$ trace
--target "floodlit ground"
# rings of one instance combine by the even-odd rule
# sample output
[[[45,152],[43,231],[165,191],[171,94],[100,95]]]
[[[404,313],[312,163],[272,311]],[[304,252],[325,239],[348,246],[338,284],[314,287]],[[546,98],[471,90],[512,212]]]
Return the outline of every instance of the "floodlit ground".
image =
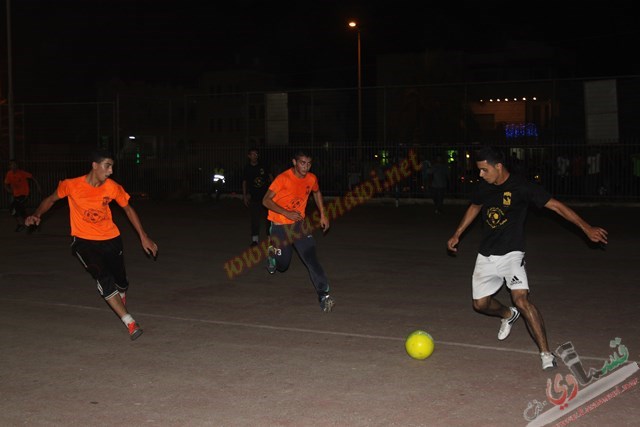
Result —
[[[524,426],[557,412],[559,416],[548,422],[579,426],[636,426],[640,417],[638,371],[633,370],[640,353],[640,292],[639,207],[574,207],[585,219],[610,230],[610,244],[605,250],[589,245],[578,230],[550,214],[532,211],[528,224],[527,264],[533,299],[543,313],[552,349],[571,341],[584,369],[600,369],[605,362],[619,361],[606,376],[582,386],[572,401],[567,397],[576,386],[565,363],[549,373],[541,370],[536,348],[520,319],[506,341],[497,341],[499,321],[472,311],[470,283],[480,231],[475,225],[462,240],[457,257],[448,256],[444,247],[464,211],[464,204],[447,205],[444,215],[434,215],[432,205],[404,201],[399,207],[383,202],[357,207],[335,220],[326,236],[316,231],[319,257],[327,272],[337,304],[332,314],[321,313],[305,268],[296,256],[286,274],[268,275],[262,262],[247,268],[248,213],[238,199],[223,199],[218,205],[170,202],[133,201],[148,232],[161,248],[157,262],[146,258],[125,216],[116,206],[113,211],[124,236],[126,261],[131,284],[127,306],[146,332],[136,341],[130,341],[123,325],[101,300],[90,277],[70,253],[66,202],[60,202],[45,218],[40,230],[31,234],[14,232],[14,223],[5,210],[0,222],[2,265],[0,272],[0,426],[144,426]],[[433,356],[423,361],[412,360],[404,351],[404,338],[415,329],[427,330],[437,342]],[[240,272],[229,279],[230,261],[244,260]],[[624,369],[632,375],[615,383],[613,375]],[[629,356],[623,361],[621,346],[609,343],[619,337]],[[607,389],[591,397],[597,383]],[[558,384],[547,396],[547,381]],[[498,297],[507,302],[508,295],[502,290]]]

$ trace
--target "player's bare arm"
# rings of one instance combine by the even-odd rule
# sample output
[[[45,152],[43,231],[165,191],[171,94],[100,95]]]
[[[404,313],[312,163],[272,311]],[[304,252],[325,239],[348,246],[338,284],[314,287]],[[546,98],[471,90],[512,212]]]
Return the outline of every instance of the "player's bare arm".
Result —
[[[146,253],[155,257],[157,256],[158,249],[158,245],[151,239],[148,236],[144,230],[138,215],[131,205],[125,205],[123,209],[135,229],[139,235],[141,242],[142,246]]]
[[[608,243],[608,232],[604,229],[600,227],[596,227],[592,226],[585,221],[572,209],[557,199],[551,198],[545,205],[545,207],[557,213],[565,219],[579,227],[587,236],[592,242],[606,244]]]
[[[460,238],[463,233],[468,227],[475,219],[480,212],[482,205],[478,205],[470,204],[462,219],[457,228],[453,236],[448,240],[447,245],[447,249],[452,252],[457,252],[457,246],[459,242]]]
[[[35,211],[29,216],[25,220],[25,226],[39,225],[41,220],[41,216],[49,210],[60,198],[55,190],[54,192],[43,200]]]
[[[246,207],[250,207],[249,206],[250,201],[247,188],[247,181],[245,180],[242,181],[243,201]]]
[[[315,203],[320,213],[320,222],[321,228],[325,231],[329,230],[330,224],[329,219],[325,215],[323,200],[322,195],[320,191],[312,192],[314,199]]]

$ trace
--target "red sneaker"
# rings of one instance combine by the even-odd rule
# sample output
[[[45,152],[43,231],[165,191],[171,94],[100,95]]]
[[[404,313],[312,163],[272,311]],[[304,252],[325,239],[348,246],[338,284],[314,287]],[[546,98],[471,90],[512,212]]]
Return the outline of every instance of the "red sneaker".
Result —
[[[141,335],[142,335],[143,331],[137,322],[132,322],[127,325],[129,332],[131,341],[136,339]]]

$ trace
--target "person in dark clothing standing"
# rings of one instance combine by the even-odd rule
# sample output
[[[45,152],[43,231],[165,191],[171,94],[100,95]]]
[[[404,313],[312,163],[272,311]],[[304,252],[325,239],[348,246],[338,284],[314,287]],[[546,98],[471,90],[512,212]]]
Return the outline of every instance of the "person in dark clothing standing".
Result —
[[[259,153],[257,148],[253,147],[248,150],[248,161],[244,168],[242,185],[243,195],[243,199],[245,206],[249,208],[250,212],[251,228],[251,246],[258,246],[261,224],[264,224],[267,235],[269,234],[269,229],[270,223],[267,217],[267,209],[263,206],[262,200],[273,178],[264,165],[259,162]]]
[[[438,155],[433,163],[427,171],[429,178],[430,186],[435,208],[435,213],[438,214],[442,213],[445,195],[449,182],[449,167],[445,164],[442,156]]]

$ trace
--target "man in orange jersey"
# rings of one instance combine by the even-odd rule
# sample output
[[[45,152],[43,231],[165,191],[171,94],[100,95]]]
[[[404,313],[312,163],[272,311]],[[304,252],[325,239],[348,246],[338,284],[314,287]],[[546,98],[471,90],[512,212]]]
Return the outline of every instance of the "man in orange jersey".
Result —
[[[12,196],[12,201],[10,207],[11,215],[15,217],[17,223],[15,231],[17,232],[22,231],[25,227],[24,221],[27,215],[25,205],[30,193],[29,179],[33,181],[39,191],[41,191],[40,184],[30,172],[20,169],[16,160],[11,159],[9,163],[9,170],[6,175],[4,181],[5,188]]]
[[[312,234],[314,227],[309,221],[305,220],[307,202],[311,193],[319,213],[319,218],[316,212],[313,216],[314,221],[325,231],[330,227],[329,221],[325,214],[322,195],[320,191],[316,175],[310,172],[312,157],[303,151],[298,151],[292,160],[293,166],[276,177],[269,187],[263,199],[263,204],[268,210],[268,218],[271,222],[270,233],[270,243],[267,256],[267,268],[270,274],[286,271],[290,265],[293,246],[309,271],[312,282],[317,294],[321,309],[325,312],[331,312],[335,302],[329,294],[330,289],[326,275],[317,258],[315,240]]]
[[[130,196],[123,187],[108,177],[113,173],[114,158],[108,151],[97,150],[92,153],[92,169],[87,175],[61,181],[56,191],[42,201],[34,213],[25,220],[26,225],[39,225],[42,215],[46,212],[60,199],[67,197],[69,204],[73,254],[77,256],[87,270],[96,281],[99,293],[128,329],[131,340],[137,339],[144,332],[126,309],[126,295],[129,285],[124,262],[122,241],[119,230],[113,221],[109,205],[113,200],[123,209],[139,236],[144,250],[150,255],[157,257],[158,245],[147,236],[136,212],[129,203]]]

